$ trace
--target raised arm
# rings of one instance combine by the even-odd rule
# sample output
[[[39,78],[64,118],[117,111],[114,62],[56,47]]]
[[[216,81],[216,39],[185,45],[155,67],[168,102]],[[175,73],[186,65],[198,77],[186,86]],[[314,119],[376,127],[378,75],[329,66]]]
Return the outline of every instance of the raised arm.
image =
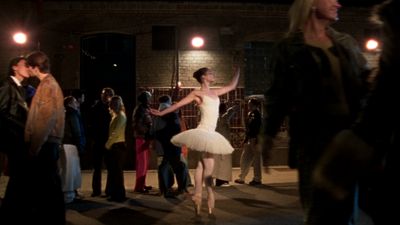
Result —
[[[196,96],[195,91],[192,91],[191,93],[182,99],[180,101],[165,109],[160,112],[159,110],[151,109],[151,114],[155,115],[156,116],[162,116],[171,112],[175,111],[180,108],[196,100],[197,94]]]
[[[230,83],[227,85],[221,88],[216,89],[215,91],[216,95],[218,95],[219,96],[229,92],[230,91],[234,90],[237,86],[239,80],[240,74],[240,67],[238,66],[237,65],[234,69],[234,75]]]

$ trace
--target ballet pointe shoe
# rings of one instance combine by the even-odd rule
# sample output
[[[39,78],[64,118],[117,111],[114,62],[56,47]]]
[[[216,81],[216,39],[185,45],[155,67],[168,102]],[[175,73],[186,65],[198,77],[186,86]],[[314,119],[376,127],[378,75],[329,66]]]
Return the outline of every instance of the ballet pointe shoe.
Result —
[[[206,176],[208,177],[205,177],[204,181],[207,188],[208,195],[207,196],[208,211],[208,215],[212,215],[213,210],[214,208],[215,202],[215,198],[214,193],[212,189],[213,185],[213,180],[211,176]]]
[[[213,215],[213,208],[210,208],[209,206],[208,211],[208,215]]]
[[[195,215],[198,216],[200,215],[201,207],[201,200],[202,200],[200,195],[193,195],[192,197],[192,201],[194,205]]]
[[[213,215],[213,210],[215,206],[215,200],[213,195],[209,195],[208,198],[208,202],[207,200],[208,206],[208,215]]]
[[[213,214],[214,206],[212,206],[210,207],[209,205],[208,210],[208,217],[210,221],[212,221],[216,220],[216,217],[214,213]]]

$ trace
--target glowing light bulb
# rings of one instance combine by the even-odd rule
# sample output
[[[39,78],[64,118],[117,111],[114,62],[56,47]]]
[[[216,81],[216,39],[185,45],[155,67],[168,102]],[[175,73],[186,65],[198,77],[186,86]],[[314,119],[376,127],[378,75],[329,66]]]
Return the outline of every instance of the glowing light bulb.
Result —
[[[27,39],[27,38],[26,34],[25,34],[21,32],[18,32],[13,35],[13,40],[18,44],[22,44],[26,43]]]
[[[191,42],[193,47],[198,48],[202,47],[204,44],[204,39],[201,37],[194,37]]]

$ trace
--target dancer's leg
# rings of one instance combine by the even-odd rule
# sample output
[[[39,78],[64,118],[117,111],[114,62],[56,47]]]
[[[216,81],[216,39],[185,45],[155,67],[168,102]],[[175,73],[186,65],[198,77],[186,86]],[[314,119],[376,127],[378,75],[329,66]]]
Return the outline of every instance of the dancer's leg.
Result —
[[[204,169],[204,179],[207,192],[208,214],[212,214],[212,211],[215,205],[215,198],[213,190],[213,182],[212,175],[214,167],[214,159],[212,155],[213,154],[205,153],[205,154],[202,160],[203,161]]]
[[[203,175],[203,168],[204,170],[203,164],[201,160],[199,160],[196,168],[194,178],[195,178],[194,193],[192,197],[192,201],[194,202],[196,215],[199,215],[200,213],[201,204],[202,196]]]

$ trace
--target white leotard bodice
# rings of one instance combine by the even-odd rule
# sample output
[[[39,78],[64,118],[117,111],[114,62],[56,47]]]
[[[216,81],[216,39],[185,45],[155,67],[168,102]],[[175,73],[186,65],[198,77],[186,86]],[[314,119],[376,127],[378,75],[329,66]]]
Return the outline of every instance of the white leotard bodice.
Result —
[[[201,119],[198,128],[200,128],[214,131],[216,127],[217,122],[219,113],[219,107],[220,101],[218,97],[216,98],[211,97],[206,95],[204,95],[202,101],[202,102],[199,106],[201,114]]]

